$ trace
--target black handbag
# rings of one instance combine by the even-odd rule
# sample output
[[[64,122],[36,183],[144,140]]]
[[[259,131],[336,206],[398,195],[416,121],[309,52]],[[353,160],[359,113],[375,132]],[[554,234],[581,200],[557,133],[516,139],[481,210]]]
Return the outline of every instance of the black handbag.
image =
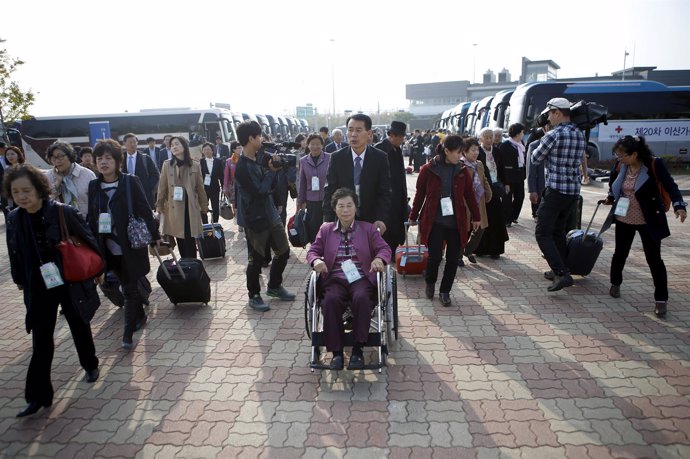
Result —
[[[130,184],[131,178],[127,176],[126,181],[126,193],[128,209],[128,221],[127,234],[130,244],[133,249],[140,249],[145,248],[152,242],[151,234],[144,219],[140,218],[134,216],[133,211],[131,192]]]
[[[494,196],[499,196],[497,197],[502,198],[506,195],[505,190],[505,186],[499,179],[491,184],[492,191]]]

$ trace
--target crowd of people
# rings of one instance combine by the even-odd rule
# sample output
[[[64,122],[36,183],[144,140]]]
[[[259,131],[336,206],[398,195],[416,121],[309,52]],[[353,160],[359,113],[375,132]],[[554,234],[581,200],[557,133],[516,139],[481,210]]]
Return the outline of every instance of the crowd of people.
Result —
[[[307,214],[308,265],[320,274],[327,349],[332,352],[331,369],[343,369],[342,308],[346,301],[351,304],[355,345],[347,368],[364,368],[362,348],[366,344],[376,273],[395,262],[395,250],[407,240],[406,225],[417,226],[420,243],[428,247],[429,257],[424,274],[426,298],[434,299],[441,262],[446,260],[437,294],[443,307],[452,305],[451,293],[458,267],[485,255],[497,260],[504,253],[509,229],[519,222],[525,195],[525,180],[536,224],[535,240],[550,269],[543,275],[552,282],[547,291],[556,291],[574,284],[566,260],[566,234],[580,195],[586,142],[583,134],[570,120],[570,102],[558,97],[547,104],[548,125],[524,142],[525,126],[516,123],[508,127],[507,136],[485,127],[475,139],[442,132],[414,132],[408,137],[406,123],[392,121],[386,137],[375,143],[370,116],[358,113],[348,118],[345,132],[323,128],[317,133],[296,138],[295,161],[264,151],[265,135],[256,121],[243,122],[236,128],[238,140],[230,145],[203,143],[201,160],[192,159],[187,138],[167,135],[159,148],[151,138],[140,152],[136,134],[125,134],[122,144],[108,139],[76,151],[69,143],[54,142],[45,153],[52,167],[45,172],[25,163],[21,149],[0,144],[0,177],[13,282],[24,292],[27,332],[33,333],[33,353],[26,381],[26,408],[17,416],[27,416],[52,403],[50,372],[58,305],[68,322],[87,381],[94,382],[100,376],[89,322],[100,302],[96,287],[110,271],[119,279],[125,297],[122,348],[133,349],[133,335],[147,323],[146,300],[138,285],[150,272],[148,245],[175,241],[181,257],[196,258],[196,240],[206,222],[218,222],[221,205],[229,206],[247,243],[246,284],[249,308],[262,312],[271,308],[261,295],[260,270],[270,265],[266,296],[289,302],[297,297],[283,286],[283,275],[291,252],[285,228],[288,196]],[[642,137],[624,137],[615,146],[617,158],[606,203],[612,205],[608,223],[616,223],[615,251],[611,265],[611,297],[621,296],[622,273],[635,233],[639,232],[655,286],[655,313],[664,316],[668,297],[666,272],[660,253],[660,241],[669,235],[664,203],[684,222],[687,208],[664,162],[654,157]],[[77,236],[103,263],[85,278],[68,279],[60,245],[68,233]],[[407,175],[416,173],[416,191],[411,201],[407,191]],[[406,168],[405,151],[411,159]]]

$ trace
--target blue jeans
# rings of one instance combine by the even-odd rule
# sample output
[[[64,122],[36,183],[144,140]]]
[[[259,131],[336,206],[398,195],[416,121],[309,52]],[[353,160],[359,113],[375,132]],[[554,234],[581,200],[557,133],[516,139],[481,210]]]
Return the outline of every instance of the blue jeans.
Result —
[[[566,256],[566,227],[567,219],[577,203],[578,195],[567,195],[550,188],[546,188],[537,211],[537,223],[535,231],[535,238],[551,269],[557,275],[569,274],[569,270],[565,264]]]

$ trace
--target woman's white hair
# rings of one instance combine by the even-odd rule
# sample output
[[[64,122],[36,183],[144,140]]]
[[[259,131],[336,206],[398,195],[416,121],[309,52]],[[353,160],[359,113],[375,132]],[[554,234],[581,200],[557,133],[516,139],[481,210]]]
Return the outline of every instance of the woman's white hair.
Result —
[[[489,134],[493,137],[493,133],[494,131],[492,128],[488,127],[483,127],[479,132],[478,138],[482,138],[484,136],[488,133]]]

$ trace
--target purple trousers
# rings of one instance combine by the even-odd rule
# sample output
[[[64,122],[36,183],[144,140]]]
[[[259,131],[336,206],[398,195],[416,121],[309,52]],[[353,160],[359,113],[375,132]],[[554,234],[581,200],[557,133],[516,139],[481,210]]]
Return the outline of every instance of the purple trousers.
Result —
[[[354,342],[367,343],[372,310],[375,303],[376,288],[371,283],[368,278],[364,277],[350,285],[347,280],[330,275],[323,283],[323,297],[321,301],[321,306],[324,319],[324,336],[327,349],[330,352],[343,350],[343,337],[344,333],[343,318],[347,302],[349,302],[353,317]]]

